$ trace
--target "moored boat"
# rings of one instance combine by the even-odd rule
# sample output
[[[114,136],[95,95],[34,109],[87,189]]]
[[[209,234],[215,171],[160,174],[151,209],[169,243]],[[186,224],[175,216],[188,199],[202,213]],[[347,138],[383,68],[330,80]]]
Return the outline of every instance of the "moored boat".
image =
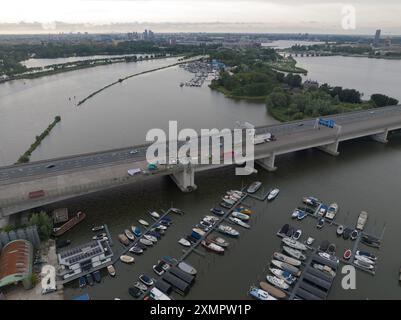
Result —
[[[202,240],[201,244],[207,249],[215,252],[220,254],[224,253],[225,249],[220,246],[212,242],[207,241],[203,240]]]
[[[288,246],[295,249],[304,251],[308,248],[305,245],[291,238],[287,237],[286,237],[282,239],[282,242]]]
[[[374,237],[367,235],[363,235],[361,239],[361,242],[366,245],[376,248],[379,248],[381,243],[380,239],[378,239]]]
[[[343,236],[342,235],[344,231],[344,227],[343,225],[339,225],[336,230],[336,234],[339,236]]]
[[[187,273],[192,275],[196,275],[197,274],[197,270],[194,267],[187,263],[182,261],[183,262],[178,263],[178,268],[183,271]]]
[[[332,220],[333,220],[338,211],[338,205],[336,203],[332,203],[328,208],[326,213],[325,218],[331,221]]]
[[[285,252],[294,258],[300,260],[306,260],[306,256],[300,251],[293,248],[287,246],[283,246],[283,248],[284,252]]]
[[[129,249],[129,252],[133,253],[137,255],[141,254],[143,253],[143,249],[138,246],[138,244],[135,245]]]
[[[79,288],[82,288],[86,286],[87,284],[86,277],[83,276],[79,278]]]
[[[350,235],[351,240],[356,240],[359,234],[357,230],[353,230]]]
[[[335,277],[336,275],[335,271],[330,267],[329,266],[316,263],[315,263],[312,265],[314,269],[319,270],[330,275],[330,276]]]
[[[146,291],[148,289],[146,285],[139,281],[138,281],[134,283],[134,287],[135,287],[143,291]]]
[[[270,272],[275,276],[280,279],[284,280],[287,284],[291,285],[292,284],[296,281],[296,277],[295,277],[290,273],[286,271],[280,270],[282,269],[273,268],[269,268]]]
[[[306,239],[306,244],[310,246],[311,245],[314,243],[315,239],[312,237],[308,237],[307,241]]]
[[[149,287],[150,285],[151,287],[154,283],[153,279],[148,276],[144,274],[142,274],[139,276],[139,280],[144,284]]]
[[[130,230],[126,229],[125,228],[124,233],[129,240],[133,241],[135,238],[134,234],[130,231]]]
[[[324,218],[320,218],[318,221],[317,225],[316,225],[318,229],[319,229],[323,228],[325,221],[325,219]]]
[[[128,246],[129,244],[130,243],[128,238],[123,234],[119,234],[118,237],[119,240],[123,245]]]
[[[339,262],[338,258],[326,252],[319,252],[318,255],[323,258],[334,262],[337,263]]]
[[[346,227],[346,229],[345,227],[342,235],[344,240],[348,240],[352,231],[351,229]]]
[[[248,293],[251,296],[259,300],[265,300],[263,301],[272,300],[277,300],[277,299],[270,295],[269,294],[269,293],[261,289],[255,287],[251,287]]]
[[[233,211],[231,214],[232,217],[240,219],[244,221],[248,221],[250,219],[249,215],[244,214],[239,212]]]
[[[140,237],[139,242],[145,245],[146,246],[152,246],[153,244],[154,243],[150,240],[145,238],[141,238]]]
[[[302,230],[300,229],[299,229],[293,234],[292,238],[295,240],[299,240],[299,238],[300,238],[302,234]]]
[[[227,225],[222,225],[222,224],[218,226],[218,231],[225,234],[230,236],[233,237],[238,237],[240,233],[238,231]]]
[[[280,261],[272,259],[271,264],[277,267],[294,275],[297,276],[301,273],[300,272],[299,268],[296,267],[285,262]]]
[[[135,226],[131,226],[131,229],[133,233],[136,237],[140,237],[142,234],[140,227]]]
[[[186,213],[182,210],[178,208],[170,208],[171,212],[176,213],[174,214],[182,215]]]
[[[365,256],[359,255],[355,255],[355,259],[363,262],[364,263],[374,265],[375,263],[374,261]]]
[[[374,270],[374,265],[365,263],[362,261],[356,259],[355,258],[354,263],[357,265],[365,269],[370,270]]]
[[[256,181],[254,182],[247,188],[247,192],[252,194],[258,191],[260,188],[262,184],[260,181]]]
[[[225,211],[221,209],[217,208],[214,208],[210,209],[211,212],[217,215],[221,215],[219,216],[225,215]]]
[[[285,281],[274,276],[273,276],[267,275],[269,276],[266,276],[267,281],[274,285],[275,286],[281,289],[287,290],[289,287],[289,286]]]
[[[149,226],[149,223],[147,221],[143,219],[139,219],[138,221],[141,225],[145,226]]]
[[[274,188],[274,189],[270,191],[267,197],[267,200],[270,201],[274,200],[278,195],[280,191],[278,188]]]
[[[349,249],[345,250],[345,251],[343,255],[343,257],[345,260],[349,260],[352,254],[352,251]]]
[[[358,250],[357,249],[356,254],[361,256],[365,256],[371,260],[376,261],[378,257],[373,254],[369,252],[365,251]]]
[[[84,212],[79,211],[76,215],[63,224],[59,227],[57,227],[53,228],[53,235],[57,237],[62,235],[66,232],[85,219],[86,215]]]
[[[135,261],[134,257],[127,255],[122,255],[121,257],[120,255],[120,260],[125,263],[129,264],[134,263],[134,259]]]
[[[150,216],[156,219],[159,219],[160,218],[160,214],[155,211],[149,211]]]
[[[190,241],[189,241],[186,239],[182,238],[178,240],[178,243],[186,247],[190,247],[191,245]]]
[[[229,220],[234,223],[244,228],[250,229],[250,225],[237,218],[231,217],[229,217]]]
[[[146,235],[143,235],[143,239],[144,238],[152,242],[152,243],[156,243],[158,241],[156,237],[148,234],[144,234]]]
[[[116,276],[116,271],[113,265],[109,265],[108,267],[107,265],[107,270],[110,276],[112,277]]]
[[[273,254],[273,258],[282,262],[284,262],[292,265],[297,267],[301,265],[301,261],[291,257],[285,255],[281,253],[275,252]]]
[[[368,218],[368,213],[362,210],[358,217],[357,222],[356,229],[361,231],[363,230]]]
[[[260,282],[259,286],[265,291],[269,293],[272,296],[278,299],[282,299],[286,298],[287,294],[281,290],[271,285],[266,282]]]
[[[213,235],[209,235],[207,238],[207,240],[216,244],[224,248],[229,246],[229,242],[226,240],[224,238]]]
[[[105,226],[104,228],[104,225],[99,225],[101,226],[96,226],[92,227],[91,231],[92,230],[94,232],[96,232],[104,230]]]
[[[297,216],[297,220],[302,220],[307,217],[307,213],[304,211],[299,211]]]

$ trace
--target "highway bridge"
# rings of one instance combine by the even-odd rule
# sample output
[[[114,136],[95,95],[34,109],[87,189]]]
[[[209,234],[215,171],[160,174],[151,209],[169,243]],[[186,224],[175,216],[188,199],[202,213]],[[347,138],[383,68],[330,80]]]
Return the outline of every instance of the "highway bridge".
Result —
[[[132,147],[72,156],[4,167],[0,167],[0,218],[4,223],[10,215],[26,210],[63,200],[123,185],[140,182],[145,180],[167,175],[171,176],[182,191],[196,190],[195,173],[220,167],[225,164],[215,165],[211,164],[185,165],[163,165],[157,170],[151,174],[139,174],[131,177],[127,173],[127,169],[138,168],[145,169],[148,164],[146,160],[146,151],[149,145],[141,145]],[[332,128],[316,125],[316,119],[303,120],[256,128],[257,134],[269,132],[275,135],[277,140],[255,146],[255,154],[254,159],[262,168],[272,171],[276,169],[275,158],[279,155],[311,148],[318,148],[332,155],[338,155],[339,142],[369,136],[381,143],[387,143],[387,136],[390,131],[401,129],[401,105],[382,108],[346,113],[329,117],[335,120],[336,126]]]

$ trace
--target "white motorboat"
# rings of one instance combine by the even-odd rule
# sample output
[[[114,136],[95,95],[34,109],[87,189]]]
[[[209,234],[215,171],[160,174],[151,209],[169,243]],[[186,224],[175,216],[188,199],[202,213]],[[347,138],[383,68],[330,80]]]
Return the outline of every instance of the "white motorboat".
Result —
[[[259,300],[265,300],[263,301],[272,300],[277,300],[277,299],[270,295],[269,294],[269,293],[261,289],[255,287],[251,287],[248,293],[249,293],[249,295]]]
[[[203,241],[201,243],[205,248],[218,253],[224,253],[225,249],[220,246],[210,241],[201,240]]]
[[[238,237],[240,233],[238,231],[227,225],[219,225],[218,227],[218,231],[222,233],[226,234],[233,237]]]
[[[327,210],[325,217],[325,218],[329,220],[333,220],[338,211],[338,205],[336,203],[332,203]]]
[[[294,277],[291,273],[284,271],[280,269],[274,268],[269,268],[269,269],[273,275],[280,279],[284,280],[287,284],[291,285],[292,284],[296,281],[296,277]]]
[[[157,238],[151,235],[146,234],[142,236],[144,237],[144,238],[154,243],[158,242],[157,241]]]
[[[339,262],[339,259],[336,257],[327,253],[328,252],[318,252],[319,256],[323,258],[334,262],[337,263]]]
[[[141,225],[145,226],[149,226],[149,224],[146,220],[140,219],[138,221]]]
[[[374,265],[365,263],[359,260],[355,259],[354,262],[357,265],[368,270],[374,270]]]
[[[299,268],[285,262],[280,261],[276,260],[272,259],[274,260],[271,260],[271,264],[285,271],[289,272],[294,275],[298,276],[300,273],[300,272]]]
[[[357,255],[356,253],[355,258],[355,259],[363,262],[367,264],[369,264],[374,265],[375,263],[376,262],[372,260],[367,257],[362,255]]]
[[[287,246],[283,246],[283,248],[284,252],[285,252],[291,256],[299,260],[306,260],[306,256],[300,251]]]
[[[129,240],[133,241],[135,238],[134,234],[129,230],[127,229],[126,228],[124,232],[126,236]]]
[[[287,290],[289,287],[289,286],[284,280],[280,279],[275,276],[271,276],[270,275],[266,276],[267,281],[273,285],[281,289]]]
[[[314,243],[315,239],[311,237],[308,237],[307,241],[306,239],[306,244],[310,246],[311,245]]]
[[[249,229],[250,227],[250,225],[237,218],[231,217],[227,218],[232,222],[242,227]]]
[[[253,193],[257,192],[261,186],[263,184],[259,181],[255,181],[257,182],[254,182],[248,187],[247,192],[252,194]]]
[[[182,238],[177,242],[180,244],[186,247],[190,247],[191,245],[191,243],[187,240],[183,238]]]
[[[356,230],[361,230],[361,231],[363,230],[368,218],[368,213],[364,211],[362,211],[359,215],[357,222]]]
[[[291,257],[285,255],[281,253],[275,252],[273,254],[273,258],[282,262],[284,262],[292,265],[297,267],[301,265],[301,261]]]
[[[242,213],[241,212],[233,211],[231,214],[231,216],[242,220],[244,221],[248,221],[250,218],[250,216]]]
[[[152,246],[153,244],[153,242],[145,238],[142,238],[138,241],[141,243],[147,246]]]
[[[268,201],[271,201],[275,199],[279,193],[281,191],[277,188],[276,188],[272,190],[271,190],[268,195],[267,198]]]
[[[377,260],[377,256],[376,256],[373,254],[369,252],[365,251],[357,250],[356,253],[356,255],[365,256],[370,259],[370,260],[375,261]]]
[[[300,210],[298,209],[294,209],[294,210],[291,215],[291,218],[295,219],[299,217],[298,216],[300,212]]]
[[[308,248],[305,245],[291,238],[287,237],[286,237],[282,239],[282,242],[288,246],[295,249],[304,251]]]
[[[156,211],[152,211],[148,213],[154,218],[159,219],[160,217],[160,213],[159,215]]]

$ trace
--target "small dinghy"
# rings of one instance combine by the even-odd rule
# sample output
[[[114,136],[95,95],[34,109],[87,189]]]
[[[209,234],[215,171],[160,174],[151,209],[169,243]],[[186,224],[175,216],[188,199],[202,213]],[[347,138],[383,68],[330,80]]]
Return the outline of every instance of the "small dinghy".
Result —
[[[191,242],[186,239],[182,238],[177,242],[180,244],[186,247],[190,247],[191,246]]]
[[[158,214],[156,211],[150,211],[149,213],[153,218],[158,219],[160,218],[159,212]]]
[[[337,228],[336,232],[337,236],[342,236],[344,232],[344,227],[343,225],[339,225]]]
[[[116,275],[116,271],[113,265],[109,265],[108,267],[107,265],[107,270],[110,276],[113,277]]]
[[[145,226],[149,226],[149,224],[146,220],[140,219],[138,221],[141,225]]]
[[[143,249],[138,246],[139,245],[134,245],[133,247],[129,249],[129,252],[133,253],[137,255],[141,254],[143,253]]]
[[[281,289],[287,290],[289,287],[289,286],[285,281],[274,276],[267,275],[269,276],[266,276],[267,281],[273,285]]]
[[[142,234],[141,229],[139,227],[135,226],[131,226],[131,229],[133,233],[136,237],[140,237]]]
[[[298,229],[293,235],[292,238],[295,240],[299,240],[299,238],[300,238],[302,234],[302,230]]]
[[[153,242],[152,241],[145,238],[142,238],[138,241],[141,243],[145,245],[146,246],[152,246],[153,244]]]
[[[251,287],[248,293],[251,296],[259,300],[267,301],[268,300],[277,300],[277,299],[270,295],[269,294],[269,293],[261,289],[255,287]]]
[[[300,251],[289,247],[287,246],[283,246],[283,248],[284,252],[285,252],[294,258],[300,260],[306,260],[306,256]]]
[[[345,260],[349,260],[352,254],[352,251],[349,249],[345,250],[345,251],[343,255],[343,257]]]
[[[104,228],[104,225],[99,225],[101,226],[94,226],[92,229],[93,232],[97,232],[103,230],[104,230],[105,226]]]
[[[122,255],[121,257],[120,255],[120,260],[125,263],[130,264],[134,263],[134,259],[135,261],[134,257],[127,255]]]
[[[314,243],[315,239],[311,237],[308,237],[307,241],[306,239],[306,244],[310,246],[311,245]]]
[[[356,240],[359,235],[359,232],[357,230],[353,230],[350,235],[351,240],[354,240],[352,241]]]
[[[301,265],[301,261],[291,257],[285,255],[281,253],[275,252],[273,254],[273,258],[282,262],[284,262],[292,265],[296,267],[297,267]]]
[[[231,217],[229,217],[229,220],[234,223],[244,228],[250,229],[250,225],[237,218]]]
[[[201,242],[202,246],[203,246],[207,249],[211,251],[213,251],[220,254],[223,254],[225,250],[223,248],[216,244],[212,242],[203,240]]]
[[[134,234],[130,231],[130,230],[126,229],[125,228],[124,233],[129,240],[133,241],[135,238]]]

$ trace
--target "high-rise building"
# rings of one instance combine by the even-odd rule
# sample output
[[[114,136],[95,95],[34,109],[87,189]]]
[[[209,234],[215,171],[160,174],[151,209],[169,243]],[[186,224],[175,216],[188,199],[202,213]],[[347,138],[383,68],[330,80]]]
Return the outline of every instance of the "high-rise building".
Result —
[[[373,44],[373,47],[379,47],[380,42],[381,30],[379,29],[377,30],[376,31],[375,36]]]

